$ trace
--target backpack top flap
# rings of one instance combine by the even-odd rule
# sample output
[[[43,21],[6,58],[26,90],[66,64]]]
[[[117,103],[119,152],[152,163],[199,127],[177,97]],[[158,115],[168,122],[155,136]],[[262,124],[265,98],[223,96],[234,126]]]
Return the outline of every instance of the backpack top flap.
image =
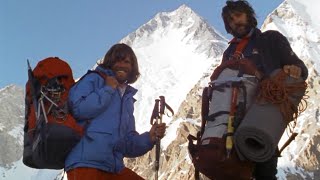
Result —
[[[65,61],[60,59],[57,57],[50,57],[40,61],[34,69],[33,71],[34,77],[40,81],[40,84],[44,85],[51,79],[55,77],[60,77],[64,80],[62,80],[64,86],[68,91],[73,84],[74,84],[74,80],[71,68],[70,67]]]
[[[39,61],[35,68],[33,70],[33,75],[34,77],[38,82],[40,84],[35,87],[40,89],[36,89],[36,92],[39,92],[41,87],[42,86],[46,85],[49,81],[56,77],[57,77],[67,92],[68,92],[71,87],[74,83],[75,82],[73,76],[72,71],[69,65],[65,61],[60,59],[57,57],[49,57]],[[26,85],[26,97],[27,95],[28,102],[32,103],[32,98],[30,86],[29,81],[28,81]],[[68,93],[63,93],[61,97],[63,101],[67,100]]]

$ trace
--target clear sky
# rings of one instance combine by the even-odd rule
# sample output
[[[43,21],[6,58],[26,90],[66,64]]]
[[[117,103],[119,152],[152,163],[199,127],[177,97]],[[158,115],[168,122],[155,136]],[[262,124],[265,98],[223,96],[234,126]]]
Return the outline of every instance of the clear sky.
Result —
[[[151,19],[159,12],[170,11],[177,9],[180,5],[185,4],[195,11],[199,15],[206,19],[210,25],[220,32],[224,36],[228,37],[224,29],[223,22],[220,15],[221,9],[225,4],[225,0],[53,0],[0,0],[0,88],[12,84],[24,86],[27,79],[27,64],[26,60],[29,59],[33,68],[38,61],[44,58],[52,56],[56,56],[67,61],[71,66],[74,72],[75,78],[79,77],[92,67],[97,60],[103,57],[106,51],[113,45]],[[255,10],[258,18],[258,27],[260,27],[266,16],[274,10],[284,0],[248,0]]]

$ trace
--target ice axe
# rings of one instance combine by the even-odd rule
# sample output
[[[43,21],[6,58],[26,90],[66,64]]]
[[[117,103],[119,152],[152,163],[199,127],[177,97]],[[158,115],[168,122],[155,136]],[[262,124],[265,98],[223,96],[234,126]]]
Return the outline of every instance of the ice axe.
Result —
[[[237,85],[234,85],[233,83],[231,98],[231,103],[230,110],[227,127],[226,147],[227,154],[227,158],[231,157],[230,156],[233,145],[233,140],[234,126],[234,122],[236,111],[237,105],[238,93],[239,91]]]

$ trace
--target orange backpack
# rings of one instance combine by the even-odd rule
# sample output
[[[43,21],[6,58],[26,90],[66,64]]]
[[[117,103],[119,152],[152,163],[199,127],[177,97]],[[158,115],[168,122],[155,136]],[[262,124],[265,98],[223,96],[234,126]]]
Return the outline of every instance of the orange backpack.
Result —
[[[83,131],[83,127],[78,125],[68,109],[67,103],[69,90],[75,82],[73,76],[70,66],[64,61],[56,57],[49,57],[38,62],[37,66],[32,70],[28,62],[29,67],[28,71],[29,79],[26,84],[25,107],[24,145],[23,154],[23,163],[31,168],[44,169],[60,169],[64,168],[64,162],[67,155],[73,147],[81,138]]]

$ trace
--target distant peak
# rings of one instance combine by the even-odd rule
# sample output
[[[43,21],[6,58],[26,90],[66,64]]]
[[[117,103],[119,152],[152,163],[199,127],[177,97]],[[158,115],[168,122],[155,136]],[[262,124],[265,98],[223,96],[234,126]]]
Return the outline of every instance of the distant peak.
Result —
[[[182,14],[186,15],[194,13],[194,12],[190,7],[185,4],[183,4],[180,6],[174,11],[172,12],[175,12],[179,14]]]
[[[181,4],[177,9],[167,12],[160,12],[156,14],[154,18],[153,18],[123,39],[120,41],[126,43],[130,45],[134,44],[135,42],[142,41],[139,39],[145,39],[145,42],[153,42],[151,36],[155,33],[157,37],[163,37],[173,30],[180,30],[185,34],[183,38],[188,38],[197,40],[205,38],[207,42],[208,38],[209,39],[225,41],[225,39],[220,36],[205,20],[189,7],[185,4]]]
[[[192,9],[188,6],[186,4],[182,4],[179,8],[176,9],[179,10],[183,10],[192,11]]]

